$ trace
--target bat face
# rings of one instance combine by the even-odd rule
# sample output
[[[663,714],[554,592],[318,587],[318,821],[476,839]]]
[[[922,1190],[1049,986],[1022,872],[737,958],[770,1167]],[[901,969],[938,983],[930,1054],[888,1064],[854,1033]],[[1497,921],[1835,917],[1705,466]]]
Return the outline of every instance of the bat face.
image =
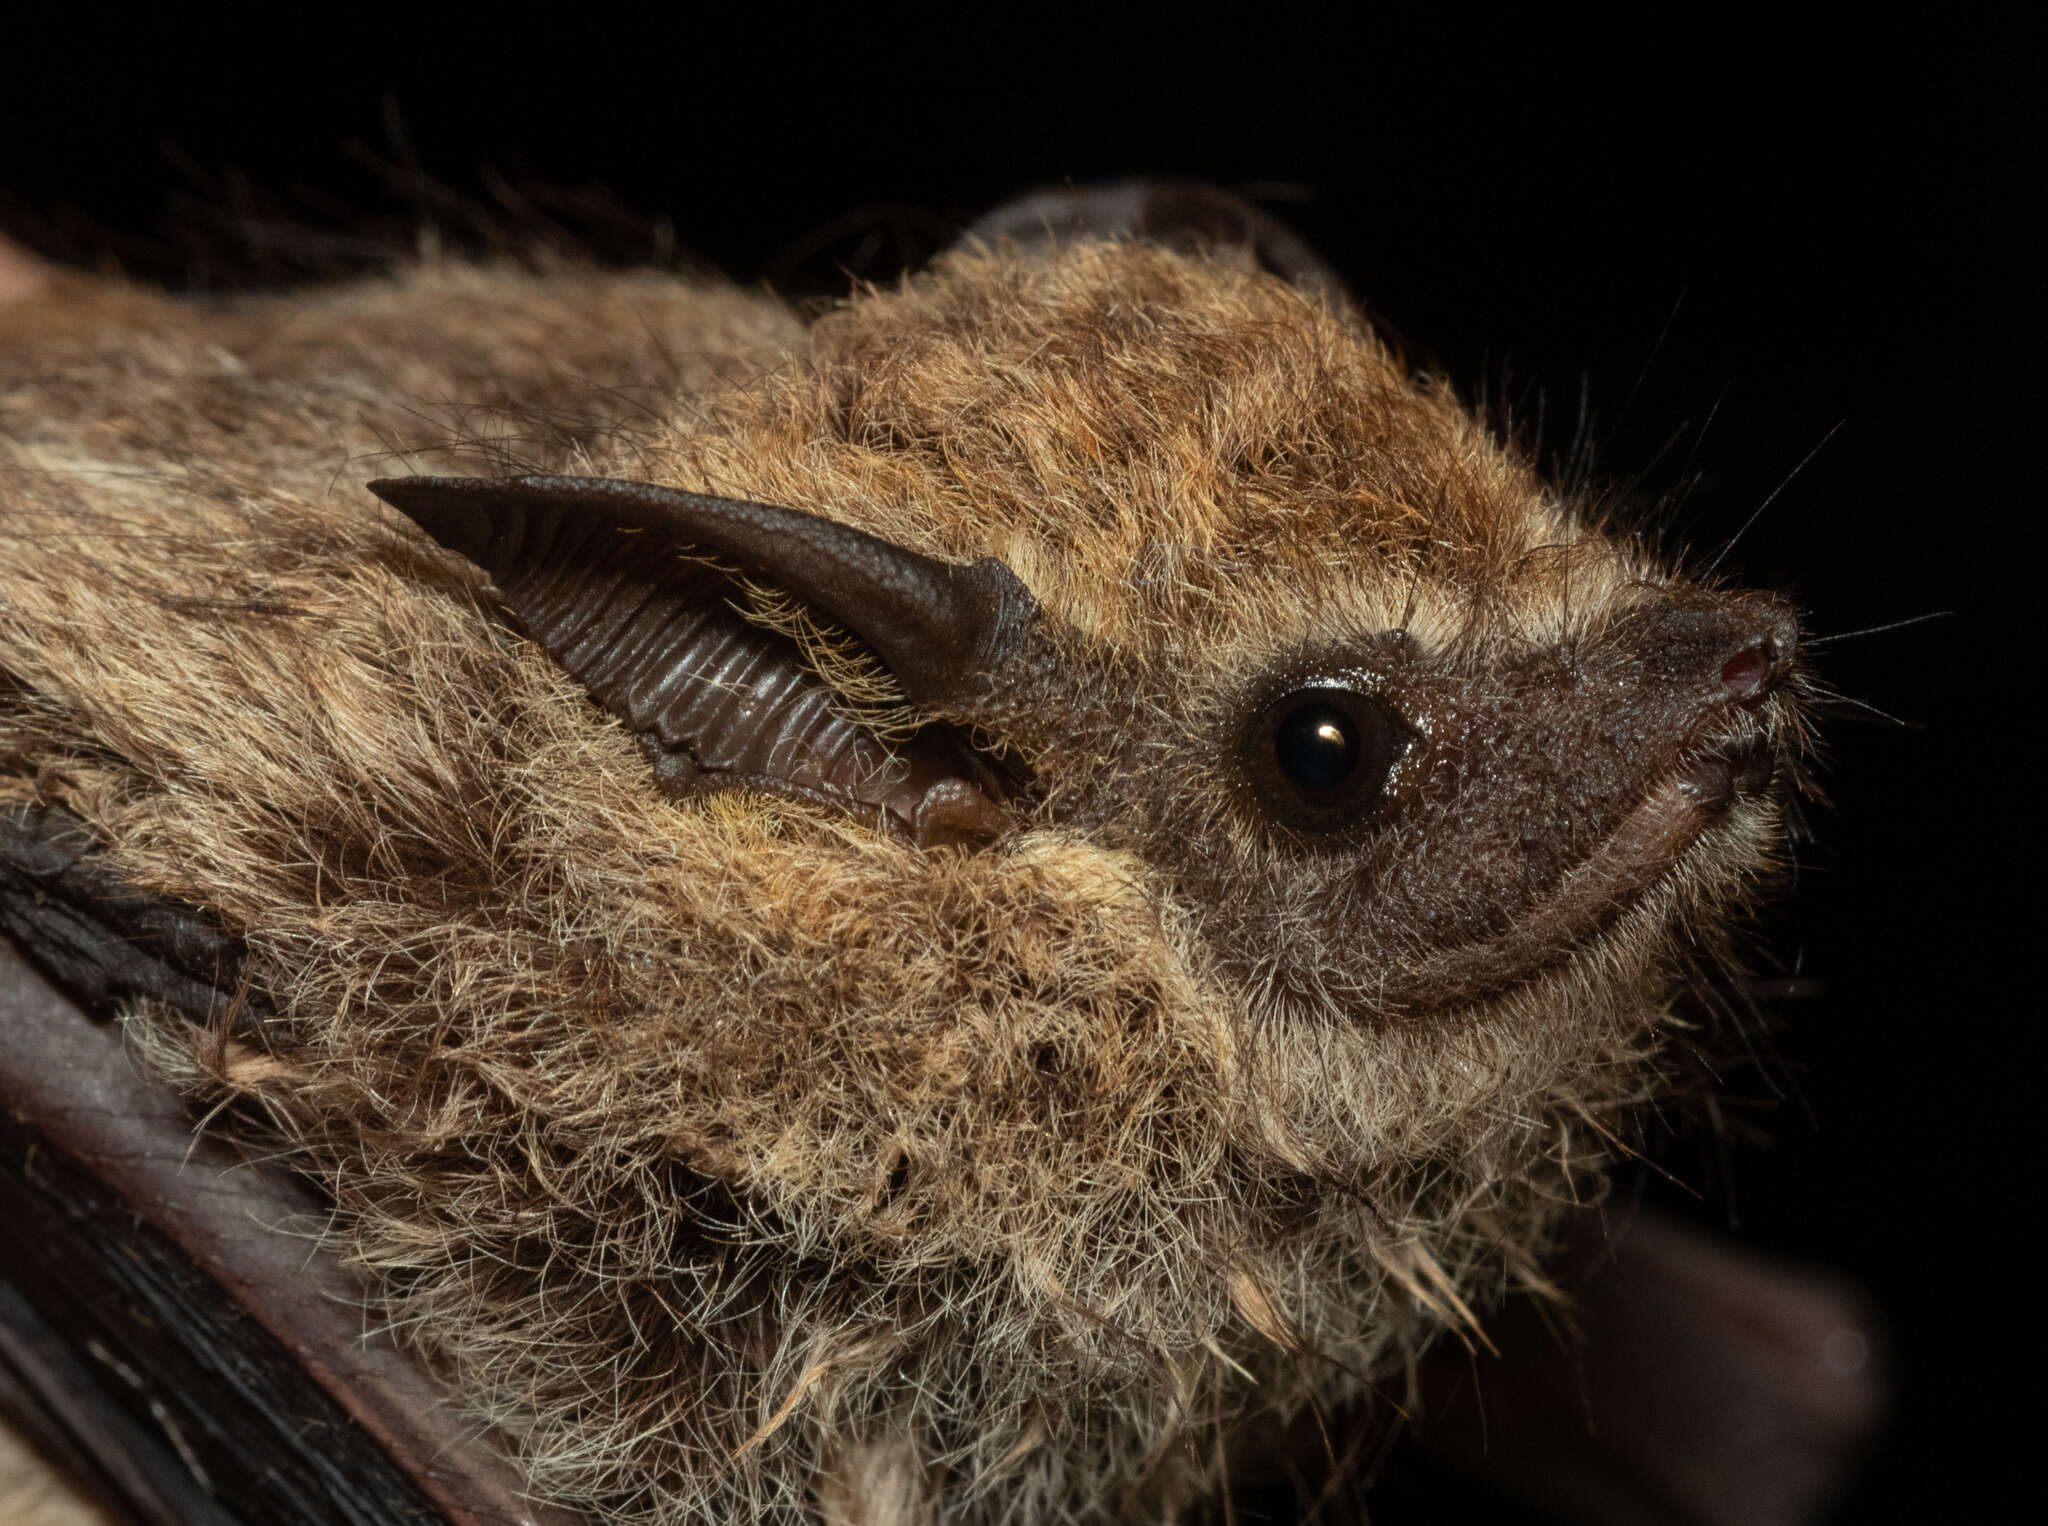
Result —
[[[796,1519],[877,1470],[949,1519],[1029,1519],[1182,1505],[1207,1485],[1181,1441],[1358,1391],[1533,1257],[1593,1153],[1581,1137],[1643,1094],[1681,926],[1724,917],[1776,851],[1781,783],[1799,739],[1789,609],[1679,578],[1548,492],[1438,385],[1412,378],[1348,308],[1237,265],[1138,246],[1083,245],[1059,255],[965,254],[758,353],[742,378],[578,437],[544,475],[490,480],[391,479],[325,494],[257,459],[192,470],[113,516],[56,488],[0,592],[0,765],[10,794],[81,815],[132,881],[205,910],[245,942],[255,1017],[138,1020],[152,1062],[198,1097],[254,1105],[335,1200],[342,1248],[466,1404],[502,1429],[540,1493],[623,1520]],[[261,422],[347,413],[286,375]],[[207,418],[207,378],[171,377],[161,404]]]
[[[1222,982],[1250,1017],[1287,1007],[1336,1024],[1465,1011],[1592,948],[1640,902],[1662,898],[1620,943],[1654,942],[1685,900],[1711,905],[1736,892],[1775,826],[1771,784],[1791,747],[1795,615],[1770,598],[1698,588],[1575,518],[1441,394],[1416,385],[1357,322],[1270,279],[1212,269],[1196,291],[1171,262],[1129,256],[937,276],[921,294],[874,302],[812,365],[764,393],[771,438],[742,409],[672,449],[731,453],[731,483],[975,563],[985,620],[869,641],[936,719],[979,736],[991,768],[939,757],[936,738],[865,764],[899,791],[904,823],[934,778],[957,778],[985,802],[977,841],[1032,824],[1137,856],[1196,921]],[[890,594],[811,588],[858,628]],[[598,638],[579,625],[543,636],[578,676]],[[650,525],[650,537],[685,552],[699,528]],[[648,719],[636,699],[598,692],[630,724]],[[942,647],[966,664],[942,679],[925,670]],[[877,542],[942,577],[970,572]],[[762,547],[768,571],[789,581],[786,557]]]
[[[1747,864],[1773,812],[1769,791],[1782,741],[1779,693],[1796,637],[1790,614],[1770,603],[1651,585],[1632,569],[1580,556],[1580,609],[1568,609],[1554,584],[1527,591],[1539,629],[1520,635],[1454,629],[1431,641],[1398,623],[1281,653],[1248,673],[1157,670],[1142,702],[1099,717],[1104,770],[1067,810],[1162,867],[1203,915],[1216,954],[1256,1007],[1261,992],[1334,1023],[1457,1016],[1587,950],[1643,899],[1680,880],[1702,895],[1734,864]],[[1128,692],[1104,674],[1098,693]]]

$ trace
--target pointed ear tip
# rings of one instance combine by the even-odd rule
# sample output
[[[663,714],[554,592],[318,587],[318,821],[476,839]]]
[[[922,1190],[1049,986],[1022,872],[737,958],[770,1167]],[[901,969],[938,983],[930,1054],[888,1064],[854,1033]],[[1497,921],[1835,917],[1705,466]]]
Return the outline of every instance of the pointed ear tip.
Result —
[[[372,491],[384,496],[391,492],[422,491],[474,491],[483,489],[525,486],[552,482],[558,479],[525,476],[501,479],[410,474],[373,479],[365,484]]]
[[[474,507],[478,488],[492,485],[475,479],[415,475],[375,479],[366,483],[367,489],[384,502],[403,513],[439,538],[441,532],[435,527],[449,517]]]
[[[479,514],[478,496],[471,489],[478,485],[464,479],[421,476],[382,478],[364,484],[369,490],[439,544],[471,560],[479,560],[489,539],[488,516]]]
[[[402,501],[416,496],[419,484],[429,479],[418,477],[389,477],[369,481],[365,485],[368,490],[389,505],[403,509],[406,504]]]

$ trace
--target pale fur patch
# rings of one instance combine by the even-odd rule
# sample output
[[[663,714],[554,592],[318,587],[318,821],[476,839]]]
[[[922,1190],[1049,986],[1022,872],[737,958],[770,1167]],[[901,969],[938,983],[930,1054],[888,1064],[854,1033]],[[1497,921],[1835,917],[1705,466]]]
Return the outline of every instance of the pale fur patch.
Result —
[[[927,1471],[919,1461],[914,1442],[904,1439],[891,1442],[851,1443],[837,1448],[815,1474],[816,1507],[821,1526],[936,1526],[935,1493]]]

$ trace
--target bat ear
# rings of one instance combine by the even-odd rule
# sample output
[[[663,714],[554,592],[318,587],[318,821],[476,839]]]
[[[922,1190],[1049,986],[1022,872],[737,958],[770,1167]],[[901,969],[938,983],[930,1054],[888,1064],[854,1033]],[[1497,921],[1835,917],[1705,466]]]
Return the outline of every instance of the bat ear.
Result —
[[[1053,186],[1030,191],[991,210],[968,228],[968,236],[988,241],[1007,240],[1025,248],[1042,249],[1077,240],[1126,238],[1156,243],[1181,251],[1235,251],[1249,264],[1337,302],[1356,304],[1353,293],[1337,270],[1289,228],[1244,197],[1204,182],[1139,178],[1087,186]]]
[[[734,607],[745,593],[735,574],[774,584],[865,641],[910,700],[967,721],[1022,649],[1038,606],[1021,583],[999,560],[951,565],[814,515],[765,504],[697,495],[642,483],[596,478],[447,479],[415,477],[368,484],[440,543],[486,571],[513,615],[598,704],[627,723],[648,749],[659,785],[681,795],[723,783],[749,786],[858,811],[925,844],[989,842],[1007,829],[1008,774],[979,754],[959,728],[939,721],[893,741],[849,711],[788,634],[748,621]]]
[[[1037,607],[1012,571],[994,558],[963,566],[934,559],[816,515],[762,503],[718,498],[616,479],[531,476],[511,479],[397,478],[372,482],[369,489],[492,577],[520,619],[574,671],[578,651],[593,655],[641,613],[626,602],[685,598],[689,550],[715,554],[810,603],[866,642],[914,701],[942,705],[972,696],[1017,652]]]

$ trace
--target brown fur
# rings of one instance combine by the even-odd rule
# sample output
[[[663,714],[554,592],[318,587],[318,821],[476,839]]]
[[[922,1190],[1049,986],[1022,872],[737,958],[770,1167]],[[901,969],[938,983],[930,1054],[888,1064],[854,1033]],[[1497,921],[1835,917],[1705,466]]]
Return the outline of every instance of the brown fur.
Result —
[[[124,292],[116,326],[26,304],[0,321],[0,795],[57,802],[86,817],[137,883],[209,907],[245,938],[275,1019],[203,1035],[150,1011],[133,1016],[137,1045],[192,1095],[260,1119],[335,1199],[337,1243],[372,1276],[377,1304],[523,1459],[538,1494],[634,1522],[1168,1519],[1200,1492],[1238,1423],[1358,1394],[1535,1262],[1559,1205],[1594,1189],[1610,1131],[1650,1094],[1680,932],[1717,926],[1775,851],[1776,807],[1746,801],[1570,938],[1446,977],[1433,921],[1505,939],[1590,852],[1567,833],[1524,860],[1499,835],[1565,800],[1599,839],[1647,789],[1585,706],[1553,712],[1560,652],[1619,674],[1646,600],[1682,586],[1641,552],[1581,521],[1433,381],[1415,382],[1352,314],[1225,263],[1097,244],[1052,259],[969,252],[802,330],[764,298],[655,278],[428,268],[398,280],[206,313]],[[396,468],[511,457],[534,469],[642,478],[810,509],[944,558],[1002,557],[1044,608],[1032,672],[971,719],[1038,784],[1026,827],[984,852],[923,851],[820,808],[759,796],[663,799],[631,741],[359,485]],[[1300,652],[1371,641],[1404,629],[1430,757],[1470,712],[1549,735],[1455,831],[1426,777],[1410,781],[1414,846],[1319,857],[1250,816],[1227,777],[1233,715]]]

